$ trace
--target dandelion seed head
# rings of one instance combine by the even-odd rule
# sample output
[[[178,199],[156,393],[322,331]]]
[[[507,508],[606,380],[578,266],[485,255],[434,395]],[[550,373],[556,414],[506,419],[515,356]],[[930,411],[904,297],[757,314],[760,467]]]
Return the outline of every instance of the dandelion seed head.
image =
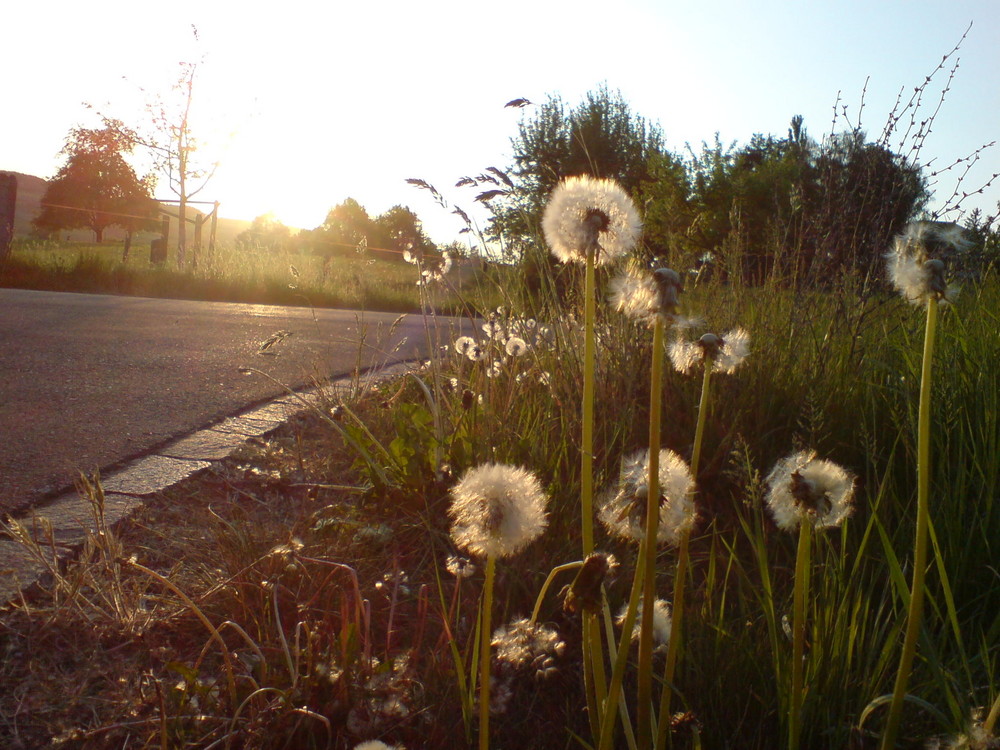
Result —
[[[647,498],[649,493],[649,451],[641,451],[623,459],[619,479],[616,485],[602,493],[599,517],[609,532],[626,540],[641,541],[644,537]],[[665,449],[659,453],[659,475],[660,507],[657,541],[676,544],[682,535],[692,528],[696,519],[696,511],[691,495],[694,485],[688,466],[681,457],[672,451]]]
[[[668,351],[669,357],[675,369],[682,374],[689,374],[702,360],[704,356],[704,352],[703,348],[699,346],[698,342],[681,339],[677,339],[668,346]]]
[[[582,176],[567,178],[553,191],[543,215],[542,226],[546,240],[556,257],[563,262],[586,262],[587,254],[596,250],[594,261],[597,265],[606,264],[627,253],[635,246],[641,231],[641,221],[633,201],[618,184],[611,180]]]
[[[487,358],[488,354],[487,347],[474,343],[466,350],[466,355],[468,359],[474,362],[478,362]]]
[[[525,340],[517,336],[512,336],[506,340],[505,349],[508,355],[516,357],[522,356],[528,351],[528,346]]]
[[[658,645],[656,650],[665,650],[669,643],[671,627],[671,613],[669,603],[662,599],[655,599],[653,606],[653,639]],[[631,637],[633,642],[637,642],[640,637],[642,614],[644,602],[640,599],[637,610]],[[624,626],[627,610],[627,605],[620,610],[615,623],[620,627]]]
[[[501,322],[490,317],[492,318],[482,325],[483,332],[491,339],[500,339],[504,337],[504,328]]]
[[[807,450],[798,452],[778,461],[768,476],[766,482],[770,488],[766,500],[778,527],[784,530],[793,531],[804,521],[809,522],[817,529],[839,526],[853,511],[854,477],[844,469],[831,461],[816,458],[815,451]]]
[[[468,336],[460,336],[455,340],[454,345],[455,351],[462,356],[468,356],[470,349],[476,345],[475,340]]]
[[[541,534],[547,525],[546,509],[547,499],[536,476],[524,468],[501,464],[485,464],[468,470],[451,491],[452,501],[449,511],[452,522],[451,535],[457,546],[477,556],[491,556],[503,557],[515,554]]]
[[[903,233],[894,238],[893,246],[885,255],[889,279],[895,288],[910,302],[919,305],[931,301],[952,302],[957,293],[957,287],[950,285],[946,282],[946,260],[955,258],[968,250],[972,245],[961,228],[954,225],[939,225],[927,222],[910,222]]]
[[[500,672],[530,670],[544,673],[553,668],[556,660],[565,653],[566,645],[555,630],[527,619],[521,618],[499,628],[493,634],[491,644],[491,652]]]
[[[467,558],[450,554],[446,561],[446,568],[448,572],[458,579],[468,578],[475,574],[477,569],[475,564]]]

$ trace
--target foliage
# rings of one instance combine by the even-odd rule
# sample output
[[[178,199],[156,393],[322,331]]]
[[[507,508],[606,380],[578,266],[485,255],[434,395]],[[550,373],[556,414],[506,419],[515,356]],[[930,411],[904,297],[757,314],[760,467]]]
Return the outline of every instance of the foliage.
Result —
[[[258,248],[274,251],[288,251],[292,249],[292,230],[270,213],[255,217],[249,228],[237,236],[235,240],[237,247],[244,249]]]
[[[588,92],[581,103],[570,110],[559,96],[550,96],[533,117],[523,117],[512,141],[513,163],[508,172],[512,185],[510,190],[504,190],[493,205],[494,214],[487,230],[492,239],[503,241],[514,247],[533,243],[540,225],[541,212],[551,192],[559,182],[567,177],[582,175],[615,179],[633,198],[644,183],[649,182],[654,169],[662,180],[670,173],[662,168],[669,157],[664,150],[662,134],[658,126],[635,114],[620,92],[612,92],[604,85],[595,91]]]
[[[42,200],[42,210],[32,223],[41,234],[50,234],[64,229],[85,228],[92,230],[98,243],[102,242],[104,230],[110,226],[120,226],[130,234],[139,229],[148,227],[156,217],[156,205],[151,196],[152,178],[148,176],[140,179],[124,157],[133,151],[133,138],[120,122],[102,129],[73,128],[69,134],[62,152],[67,157],[65,163],[47,184]]]
[[[354,198],[348,198],[329,211],[322,225],[302,234],[303,241],[311,246],[317,254],[327,257],[346,254],[354,250],[369,251],[376,257],[388,260],[402,260],[404,252],[409,251],[419,253],[437,249],[434,243],[427,237],[416,214],[406,207],[397,204],[375,218],[370,217],[366,209]]]

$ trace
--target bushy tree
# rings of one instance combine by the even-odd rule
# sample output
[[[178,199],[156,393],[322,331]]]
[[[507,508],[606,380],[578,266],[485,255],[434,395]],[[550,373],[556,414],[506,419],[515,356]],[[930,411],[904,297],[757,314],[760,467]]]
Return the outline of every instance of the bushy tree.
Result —
[[[498,184],[497,196],[491,200],[494,214],[487,231],[493,239],[518,246],[532,245],[537,237],[541,214],[550,193],[559,182],[568,176],[585,175],[615,179],[634,199],[640,196],[642,187],[674,177],[683,179],[683,174],[671,171],[659,127],[633,112],[620,92],[612,92],[603,86],[586,94],[582,102],[570,109],[559,96],[551,96],[530,116],[526,115],[519,124],[517,134],[512,140],[513,162],[508,171],[510,185]]]
[[[291,246],[292,236],[290,228],[280,221],[273,214],[269,213],[254,218],[248,229],[238,235],[235,240],[238,247],[245,249],[265,249],[275,251],[282,251],[289,250]]]
[[[133,231],[149,226],[156,216],[157,206],[151,195],[153,180],[148,176],[140,179],[124,157],[132,151],[133,141],[119,122],[117,126],[98,129],[73,128],[61,153],[66,155],[66,162],[48,183],[42,201],[42,210],[33,222],[37,232],[48,233],[68,229],[84,228],[92,230],[98,243],[102,242],[105,230],[112,225],[126,230],[126,255]]]

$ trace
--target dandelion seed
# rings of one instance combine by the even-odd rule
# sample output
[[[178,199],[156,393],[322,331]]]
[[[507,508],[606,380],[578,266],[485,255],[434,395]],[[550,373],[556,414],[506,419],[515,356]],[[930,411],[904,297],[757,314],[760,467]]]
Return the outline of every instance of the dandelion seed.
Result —
[[[623,459],[618,483],[603,494],[599,516],[609,532],[627,540],[640,541],[644,538],[644,532],[649,482],[649,460],[648,451],[641,451]],[[696,511],[691,496],[694,484],[687,464],[673,451],[664,449],[659,452],[659,470],[660,508],[657,541],[675,544],[680,540],[681,535],[692,528],[696,519]]]
[[[633,201],[615,181],[582,176],[568,178],[555,188],[543,215],[542,225],[545,238],[556,257],[563,262],[586,262],[587,255],[593,251],[595,264],[604,265],[629,252],[635,245],[641,231],[641,221]]]
[[[536,477],[524,468],[501,464],[485,464],[468,470],[451,490],[452,502],[448,512],[453,522],[451,533],[453,539],[458,546],[477,556],[511,556],[542,534],[547,524],[546,512],[547,500]]]
[[[768,476],[766,481],[770,488],[766,500],[779,528],[790,531],[794,530],[804,521],[808,521],[817,529],[839,526],[853,511],[854,477],[844,469],[831,461],[816,458],[815,451],[807,450],[798,452],[778,461]]]
[[[665,651],[669,644],[671,628],[671,615],[669,603],[662,599],[655,599],[653,609],[653,639],[658,645],[655,651]],[[632,641],[637,642],[640,637],[643,606],[644,602],[640,599],[637,609],[632,631]],[[624,625],[627,609],[627,604],[619,613],[616,619],[616,623],[620,628]]]

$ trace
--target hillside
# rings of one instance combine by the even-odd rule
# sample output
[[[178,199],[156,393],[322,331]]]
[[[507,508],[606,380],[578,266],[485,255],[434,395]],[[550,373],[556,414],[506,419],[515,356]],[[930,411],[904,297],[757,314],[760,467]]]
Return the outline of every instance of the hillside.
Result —
[[[31,220],[39,213],[47,181],[37,176],[17,172],[13,172],[17,179],[17,194],[15,206],[14,229],[14,237],[28,237],[32,232]],[[250,221],[220,217],[217,228],[217,243],[232,243],[238,234],[246,230],[251,225]],[[93,233],[88,230],[65,231],[65,236],[71,241],[93,241]],[[123,239],[123,233],[116,228],[110,228],[105,234],[105,239],[111,241]],[[188,214],[191,218],[197,213],[206,213],[193,206],[188,206]],[[172,241],[176,239],[177,233],[176,221],[173,221],[170,232]],[[149,233],[141,233],[139,242],[157,235]],[[172,213],[176,213],[176,207],[172,207]],[[207,241],[207,224],[205,240]]]

